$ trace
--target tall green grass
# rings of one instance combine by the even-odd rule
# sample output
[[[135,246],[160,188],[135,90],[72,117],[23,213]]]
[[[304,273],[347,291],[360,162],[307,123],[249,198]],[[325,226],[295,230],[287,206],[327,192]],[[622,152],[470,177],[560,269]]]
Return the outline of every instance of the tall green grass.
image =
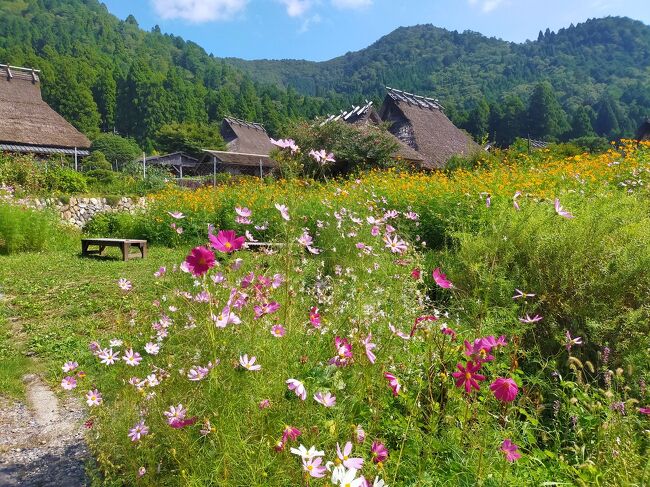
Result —
[[[71,243],[74,238],[74,232],[61,226],[55,215],[45,211],[38,211],[4,203],[0,203],[0,255],[5,255],[23,252],[36,252],[51,248],[59,248]]]

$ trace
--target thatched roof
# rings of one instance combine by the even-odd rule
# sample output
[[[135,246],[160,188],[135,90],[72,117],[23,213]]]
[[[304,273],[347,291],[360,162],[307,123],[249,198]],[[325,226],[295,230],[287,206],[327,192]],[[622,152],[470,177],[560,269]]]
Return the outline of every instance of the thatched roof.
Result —
[[[641,125],[638,130],[636,135],[635,140],[642,141],[650,141],[650,118],[647,118]]]
[[[351,124],[360,125],[370,122],[378,124],[382,122],[376,110],[374,109],[372,101],[368,102],[366,99],[366,104],[358,106],[354,104],[351,109],[347,111],[342,111],[337,115],[329,115],[320,125],[322,126],[333,121],[344,121]]]
[[[16,145],[55,148],[90,148],[91,141],[74,127],[42,100],[40,86],[39,71],[35,70],[4,65],[0,65],[0,143]]]
[[[266,155],[241,153],[225,151],[204,150],[205,154],[200,162],[206,164],[212,160],[212,157],[216,157],[218,164],[240,166],[259,167],[261,162],[262,167],[267,168],[273,168],[277,166],[276,162]]]
[[[450,158],[456,155],[469,155],[481,149],[467,133],[456,127],[443,113],[443,108],[437,100],[404,92],[387,87],[387,95],[381,108],[380,112],[381,119],[392,123],[389,130],[399,139],[422,156],[425,161],[421,166],[426,169],[435,169],[442,168]]]
[[[221,133],[226,143],[228,152],[244,153],[249,154],[261,154],[268,155],[273,148],[268,135],[264,127],[260,124],[227,117],[222,121]]]

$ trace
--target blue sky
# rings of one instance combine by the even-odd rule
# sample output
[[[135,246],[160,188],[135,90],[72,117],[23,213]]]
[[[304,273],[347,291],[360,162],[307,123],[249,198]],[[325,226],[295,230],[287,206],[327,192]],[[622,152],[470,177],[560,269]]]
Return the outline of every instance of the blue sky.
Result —
[[[470,30],[512,41],[522,41],[536,38],[539,31],[549,27],[554,30],[595,17],[614,15],[628,16],[650,24],[649,0],[350,0],[103,0],[110,11],[122,19],[133,13],[142,28],[148,29],[158,24],[164,32],[174,34],[195,42],[216,56],[223,57],[232,56],[247,59],[297,59],[324,60],[363,48],[400,26],[429,23],[452,30]]]

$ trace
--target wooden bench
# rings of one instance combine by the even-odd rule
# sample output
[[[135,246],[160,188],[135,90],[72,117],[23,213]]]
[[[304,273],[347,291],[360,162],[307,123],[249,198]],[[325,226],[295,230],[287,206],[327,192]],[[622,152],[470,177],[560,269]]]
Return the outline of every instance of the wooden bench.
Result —
[[[122,239],[110,238],[85,238],[81,240],[82,246],[82,256],[95,255],[102,255],[106,247],[117,247],[121,249],[123,261],[126,261],[133,257],[139,256],[144,259],[147,255],[147,241],[145,240]],[[130,250],[132,246],[139,248],[139,253],[132,254]],[[98,250],[89,250],[89,246],[99,246]]]

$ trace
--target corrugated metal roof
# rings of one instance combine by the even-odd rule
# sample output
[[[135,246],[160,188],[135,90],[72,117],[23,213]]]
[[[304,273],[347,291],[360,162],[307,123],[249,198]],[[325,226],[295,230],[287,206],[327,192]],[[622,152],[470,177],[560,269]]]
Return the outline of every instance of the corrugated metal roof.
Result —
[[[42,154],[55,154],[74,155],[75,153],[75,149],[59,148],[55,147],[22,145],[4,144],[0,144],[0,151],[7,152],[25,153]],[[76,154],[79,156],[88,156],[90,151],[82,149],[77,149]]]

